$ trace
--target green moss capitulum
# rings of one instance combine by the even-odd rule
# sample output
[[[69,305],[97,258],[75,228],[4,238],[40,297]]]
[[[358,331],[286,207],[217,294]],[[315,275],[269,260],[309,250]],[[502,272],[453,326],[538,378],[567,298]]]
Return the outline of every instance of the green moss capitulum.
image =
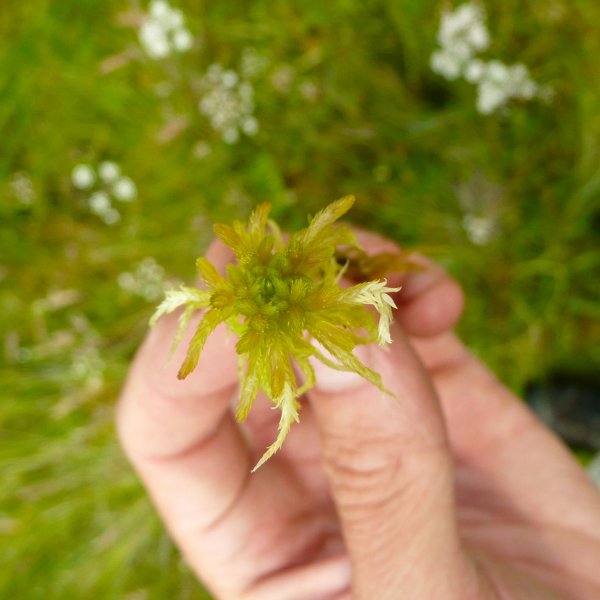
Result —
[[[299,397],[317,383],[310,359],[317,359],[334,369],[356,372],[382,390],[386,391],[379,375],[359,362],[352,352],[357,345],[377,341],[382,345],[391,342],[389,331],[394,303],[388,293],[398,290],[386,286],[386,280],[369,281],[343,290],[339,285],[342,268],[336,259],[336,250],[339,246],[359,248],[355,236],[346,225],[333,225],[353,204],[354,198],[349,196],[331,204],[313,218],[307,228],[292,234],[285,243],[276,224],[268,220],[269,204],[257,206],[247,224],[236,222],[232,225],[215,224],[215,234],[234,251],[236,262],[227,266],[226,277],[222,276],[206,258],[198,258],[196,265],[207,290],[185,287],[169,292],[151,320],[152,324],[163,315],[184,306],[174,344],[178,344],[194,310],[207,309],[193,337],[178,376],[184,378],[195,368],[207,338],[222,321],[240,338],[235,348],[240,357],[240,396],[236,416],[241,421],[245,419],[259,390],[263,391],[281,411],[278,437],[255,466],[255,470],[280,448],[293,422],[298,421]],[[378,324],[373,313],[365,310],[366,305],[373,305],[381,315]],[[295,367],[301,372],[304,382],[298,382]]]

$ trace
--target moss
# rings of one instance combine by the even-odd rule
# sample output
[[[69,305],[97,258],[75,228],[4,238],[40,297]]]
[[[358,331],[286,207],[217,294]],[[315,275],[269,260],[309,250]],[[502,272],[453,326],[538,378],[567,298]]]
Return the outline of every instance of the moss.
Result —
[[[245,419],[259,390],[263,391],[281,411],[278,436],[256,466],[255,470],[280,448],[293,422],[298,421],[299,397],[317,383],[310,359],[316,358],[337,369],[355,372],[385,392],[381,376],[356,359],[352,352],[357,345],[377,341],[381,346],[391,342],[389,329],[395,304],[389,294],[399,289],[387,287],[385,279],[360,283],[344,290],[339,285],[345,267],[339,262],[339,247],[352,248],[363,256],[354,233],[345,225],[334,225],[353,205],[354,197],[348,196],[331,204],[317,214],[305,228],[293,234],[285,242],[277,225],[268,219],[270,204],[260,204],[245,224],[237,220],[233,225],[217,224],[214,228],[216,235],[234,251],[236,263],[228,265],[225,278],[206,258],[198,258],[197,268],[207,290],[184,287],[169,291],[151,320],[152,325],[163,315],[184,306],[175,340],[175,346],[179,343],[193,313],[202,309],[206,311],[191,341],[178,377],[183,380],[196,366],[208,337],[222,321],[240,338],[235,349],[240,356],[240,396],[236,415],[240,422]],[[374,306],[379,314],[379,325],[373,313],[364,309],[368,305]],[[294,364],[303,375],[304,384],[297,380]],[[325,356],[314,342],[327,351],[331,358]]]

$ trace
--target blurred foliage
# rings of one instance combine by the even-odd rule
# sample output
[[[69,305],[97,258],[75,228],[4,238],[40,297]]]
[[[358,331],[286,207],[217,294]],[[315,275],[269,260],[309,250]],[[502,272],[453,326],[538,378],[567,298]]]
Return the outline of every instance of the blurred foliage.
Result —
[[[460,331],[470,346],[515,389],[559,371],[597,373],[600,366],[599,321],[600,259],[600,81],[596,72],[600,46],[600,5],[595,0],[486,3],[494,57],[527,64],[535,80],[555,90],[549,102],[514,103],[503,113],[484,117],[476,112],[473,86],[443,81],[428,68],[442,3],[426,0],[336,0],[180,1],[196,43],[192,51],[155,62],[144,55],[136,36],[144,4],[125,0],[4,0],[0,8],[0,347],[0,563],[0,597],[41,598],[189,599],[206,597],[178,557],[116,445],[112,423],[115,398],[155,303],[156,279],[191,280],[195,261],[211,239],[211,223],[245,216],[258,201],[271,200],[276,218],[289,228],[304,226],[307,215],[349,192],[358,195],[354,221],[409,246],[419,247],[442,262],[464,286],[469,300]],[[261,59],[252,78],[258,133],[228,145],[198,109],[208,68],[213,62],[238,72],[248,54]],[[113,160],[137,183],[138,199],[119,205],[121,221],[109,226],[90,210],[86,194],[74,187],[70,172],[79,163],[97,164]],[[465,227],[466,217],[492,222],[494,234],[476,244]]]

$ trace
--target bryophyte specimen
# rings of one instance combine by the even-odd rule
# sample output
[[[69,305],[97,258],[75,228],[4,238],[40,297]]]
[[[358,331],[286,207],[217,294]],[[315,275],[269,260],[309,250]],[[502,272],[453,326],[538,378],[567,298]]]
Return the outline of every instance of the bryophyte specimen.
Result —
[[[150,321],[152,326],[162,316],[184,306],[172,349],[179,344],[194,311],[205,311],[192,339],[178,374],[179,379],[187,377],[196,366],[207,338],[221,322],[239,338],[237,344],[240,386],[236,416],[239,422],[244,421],[259,391],[263,391],[281,412],[277,438],[254,467],[254,471],[279,450],[293,422],[299,419],[299,398],[317,383],[311,360],[318,360],[333,369],[355,372],[385,393],[386,389],[379,374],[361,363],[352,352],[357,345],[378,342],[381,347],[391,343],[390,326],[395,305],[390,293],[400,289],[387,287],[387,279],[381,278],[342,288],[340,281],[346,270],[368,272],[368,256],[360,247],[353,231],[346,224],[335,224],[354,204],[354,196],[347,196],[329,205],[312,218],[308,226],[285,239],[276,223],[268,218],[271,206],[267,203],[257,206],[246,224],[238,221],[232,225],[216,224],[213,231],[234,253],[235,263],[228,264],[225,277],[205,258],[198,258],[196,265],[205,289],[182,286],[177,290],[169,290]],[[377,312],[365,309],[370,304]]]

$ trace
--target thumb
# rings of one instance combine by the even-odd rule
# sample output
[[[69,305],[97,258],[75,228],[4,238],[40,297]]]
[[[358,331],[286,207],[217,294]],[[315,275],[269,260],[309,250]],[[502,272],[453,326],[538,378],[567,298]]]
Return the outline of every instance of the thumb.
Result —
[[[388,353],[372,346],[358,348],[363,354],[360,359],[382,375],[384,384],[397,398],[385,396],[375,387],[351,373],[339,373],[321,365],[314,365],[317,372],[317,385],[310,393],[310,400],[316,416],[321,437],[324,464],[338,511],[353,569],[353,590],[356,598],[465,598],[475,579],[474,568],[461,548],[455,511],[453,467],[440,406],[431,381],[401,330],[393,327],[394,341]]]

